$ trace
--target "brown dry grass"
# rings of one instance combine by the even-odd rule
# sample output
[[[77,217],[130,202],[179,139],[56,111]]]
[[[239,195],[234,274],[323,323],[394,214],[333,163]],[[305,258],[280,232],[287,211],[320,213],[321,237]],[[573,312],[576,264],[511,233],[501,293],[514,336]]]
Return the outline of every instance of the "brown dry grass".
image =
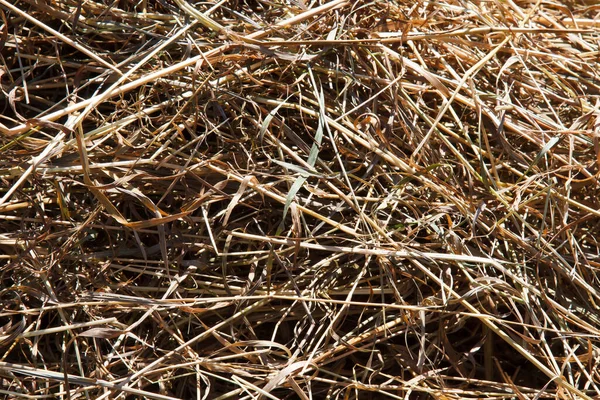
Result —
[[[0,394],[8,398],[289,399],[335,399],[594,398],[600,396],[599,243],[599,49],[600,7],[576,1],[460,1],[226,0],[194,3],[186,0],[92,1],[1,0],[0,239]]]

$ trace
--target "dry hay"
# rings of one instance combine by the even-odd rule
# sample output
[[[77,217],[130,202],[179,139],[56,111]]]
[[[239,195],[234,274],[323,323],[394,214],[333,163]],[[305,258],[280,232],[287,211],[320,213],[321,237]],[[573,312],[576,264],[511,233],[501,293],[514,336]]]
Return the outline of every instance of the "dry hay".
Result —
[[[1,1],[3,23],[1,28],[0,213],[0,393],[10,398],[289,399],[339,399],[592,398],[600,396],[598,290],[599,244],[598,35],[600,7],[575,1],[391,1],[227,0],[195,3],[182,0],[132,1]]]

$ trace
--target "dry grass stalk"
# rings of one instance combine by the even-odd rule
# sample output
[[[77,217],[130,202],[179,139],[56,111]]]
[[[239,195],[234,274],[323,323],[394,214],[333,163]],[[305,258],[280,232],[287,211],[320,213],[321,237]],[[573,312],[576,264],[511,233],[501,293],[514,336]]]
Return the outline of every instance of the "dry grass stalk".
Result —
[[[598,7],[584,2],[445,1],[441,2],[253,0],[127,2],[0,0],[1,18],[0,231],[0,393],[9,398],[289,399],[336,398],[535,399],[600,397],[599,290],[599,165]]]

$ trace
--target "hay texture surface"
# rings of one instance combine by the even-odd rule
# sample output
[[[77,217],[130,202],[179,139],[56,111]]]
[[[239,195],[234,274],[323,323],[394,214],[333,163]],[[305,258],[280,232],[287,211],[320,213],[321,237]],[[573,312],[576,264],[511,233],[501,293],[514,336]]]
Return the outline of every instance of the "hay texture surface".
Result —
[[[489,1],[163,0],[150,1],[0,0],[0,397],[36,399],[476,399],[591,399],[600,396],[599,181],[600,149],[599,54],[600,7],[591,2],[493,0]]]

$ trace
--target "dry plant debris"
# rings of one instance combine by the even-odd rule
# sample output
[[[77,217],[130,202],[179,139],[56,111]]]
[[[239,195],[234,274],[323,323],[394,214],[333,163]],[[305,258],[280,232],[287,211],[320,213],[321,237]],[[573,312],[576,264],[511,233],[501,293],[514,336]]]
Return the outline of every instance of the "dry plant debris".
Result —
[[[439,1],[250,0],[190,1],[1,0],[0,221],[0,394],[8,398],[117,399],[469,399],[590,399],[600,397],[599,240],[600,90],[600,7],[592,1],[443,0]]]

